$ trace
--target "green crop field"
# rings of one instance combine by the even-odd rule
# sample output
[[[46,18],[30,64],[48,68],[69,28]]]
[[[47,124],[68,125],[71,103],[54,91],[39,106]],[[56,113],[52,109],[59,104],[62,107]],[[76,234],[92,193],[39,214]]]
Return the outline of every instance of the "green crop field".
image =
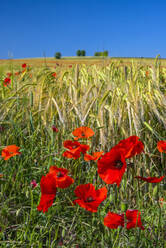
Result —
[[[45,247],[100,248],[166,248],[166,177],[166,148],[159,149],[158,142],[163,140],[164,146],[166,146],[166,61],[158,58],[154,59],[135,58],[85,58],[64,58],[57,60],[50,58],[0,60],[0,206],[0,247],[4,248],[9,247],[22,248],[27,247],[40,248]],[[82,133],[76,144],[72,132],[79,127],[88,127],[95,133],[88,138],[87,133]],[[104,188],[105,193],[101,193],[100,200],[96,200],[99,194],[94,192],[87,196],[86,190],[80,191],[84,184],[89,184],[97,190]],[[65,170],[59,174],[50,171],[51,166],[67,169],[70,177],[64,176]],[[93,156],[87,161],[86,156],[103,151],[103,155],[97,158]],[[14,152],[9,150],[9,145],[16,145],[20,150]],[[138,210],[139,215],[128,217],[129,213],[137,213],[133,211]],[[112,213],[109,226],[105,219]],[[71,181],[69,185],[62,183],[62,179]],[[94,211],[94,207],[94,203],[98,208]],[[67,139],[72,143],[67,145]],[[79,195],[83,197],[78,200]]]
[[[46,65],[52,67],[52,66],[56,66],[56,63],[64,65],[75,64],[84,64],[89,65],[98,64],[105,65],[109,64],[113,62],[115,63],[119,63],[122,65],[131,65],[133,62],[143,66],[146,65],[150,66],[155,64],[156,59],[154,58],[126,58],[120,57],[122,58],[112,57],[101,57],[87,56],[85,57],[63,57],[59,60],[51,57],[41,58],[34,58],[18,59],[14,59],[0,60],[0,65],[10,65],[11,63],[14,65],[20,65],[20,66],[24,63],[28,63],[29,65],[33,65],[37,66]],[[157,57],[160,64],[160,67],[165,67],[166,65],[166,59],[162,59],[158,57]]]

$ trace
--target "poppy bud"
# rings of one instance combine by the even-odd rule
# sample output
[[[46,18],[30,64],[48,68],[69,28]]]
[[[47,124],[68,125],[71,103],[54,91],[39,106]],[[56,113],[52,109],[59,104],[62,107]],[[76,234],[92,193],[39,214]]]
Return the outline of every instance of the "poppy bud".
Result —
[[[52,127],[53,132],[58,132],[59,131],[57,127],[54,125]]]
[[[0,126],[0,132],[3,132],[4,130],[4,128],[1,124]]]
[[[33,189],[37,186],[36,180],[33,179],[31,182],[31,185]]]

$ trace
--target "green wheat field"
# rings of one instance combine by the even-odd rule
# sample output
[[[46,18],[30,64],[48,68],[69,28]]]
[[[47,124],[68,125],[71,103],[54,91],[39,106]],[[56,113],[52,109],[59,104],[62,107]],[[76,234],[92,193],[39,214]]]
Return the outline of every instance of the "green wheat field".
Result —
[[[16,248],[52,248],[56,247],[73,248],[166,248],[166,177],[159,183],[149,183],[135,178],[135,176],[150,177],[160,177],[166,175],[166,154],[157,150],[157,141],[166,140],[166,61],[158,58],[154,59],[103,59],[54,59],[44,58],[42,59],[8,60],[0,61],[0,247],[5,248],[9,247]],[[66,149],[63,141],[74,140],[72,133],[75,129],[82,126],[90,127],[94,132],[94,136],[83,142],[90,146],[89,154],[98,151],[107,152],[122,140],[134,135],[139,137],[144,145],[144,152],[132,157],[127,160],[127,168],[123,176],[119,187],[115,184],[106,184],[99,176],[97,172],[97,161],[85,161],[83,155],[77,159],[67,158],[62,155]],[[49,168],[54,165],[68,169],[70,175],[75,182],[65,189],[57,188],[56,195],[52,206],[48,208],[48,212],[37,211],[41,196],[40,179],[49,172]],[[77,204],[73,206],[73,202],[76,198],[74,191],[78,185],[92,183],[96,189],[107,187],[107,197],[98,207],[98,211],[93,213],[81,207]],[[130,229],[121,226],[116,229],[112,229],[104,225],[104,219],[109,211],[118,214],[125,213],[128,209],[139,210],[141,214],[141,219],[144,230],[137,227]],[[14,156],[6,160],[1,155],[3,148],[14,144],[20,148],[20,155]],[[56,127],[56,132],[52,127]],[[36,185],[31,184],[35,181]]]

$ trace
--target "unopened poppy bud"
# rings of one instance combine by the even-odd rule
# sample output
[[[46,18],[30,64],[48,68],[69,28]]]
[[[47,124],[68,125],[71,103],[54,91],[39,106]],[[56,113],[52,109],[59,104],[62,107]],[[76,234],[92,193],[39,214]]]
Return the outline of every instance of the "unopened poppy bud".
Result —
[[[52,127],[53,132],[58,132],[59,131],[57,127],[54,125]]]
[[[31,183],[32,188],[34,189],[37,185],[36,180],[32,180]]]
[[[1,124],[0,126],[0,132],[3,132],[4,130],[4,128]]]

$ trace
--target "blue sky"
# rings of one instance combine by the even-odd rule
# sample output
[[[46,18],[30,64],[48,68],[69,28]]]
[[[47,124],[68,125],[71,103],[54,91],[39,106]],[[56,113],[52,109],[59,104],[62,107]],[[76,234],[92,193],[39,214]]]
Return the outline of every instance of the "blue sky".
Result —
[[[108,50],[110,56],[117,57],[154,57],[160,54],[161,58],[166,58],[166,0],[141,0],[137,1],[131,0],[0,0],[0,21],[1,25],[0,32],[0,59],[4,59],[9,57],[18,58],[43,57],[43,55],[49,57],[53,57],[56,52],[60,51],[63,56],[75,56],[78,49],[85,50],[88,56],[93,56],[96,51]]]

